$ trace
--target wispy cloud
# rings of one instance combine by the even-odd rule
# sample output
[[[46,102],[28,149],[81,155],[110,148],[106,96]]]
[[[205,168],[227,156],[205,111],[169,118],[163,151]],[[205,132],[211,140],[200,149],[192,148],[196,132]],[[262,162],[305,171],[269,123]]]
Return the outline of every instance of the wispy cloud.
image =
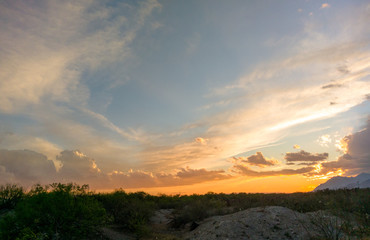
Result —
[[[126,131],[122,129],[113,123],[103,115],[92,111],[88,109],[84,108],[80,108],[81,111],[94,118],[98,120],[104,126],[113,131],[117,133],[123,137],[128,139],[131,140],[143,143],[150,141],[152,141],[159,136],[150,135],[144,132],[140,129],[136,130],[132,129],[130,129]]]
[[[342,87],[342,84],[336,83],[333,84],[332,82],[331,84],[329,84],[322,86],[322,89],[331,88],[338,87]]]
[[[8,21],[0,21],[2,31],[1,38],[3,52],[0,53],[1,63],[1,78],[5,80],[0,82],[0,110],[7,112],[21,111],[24,107],[44,101],[71,102],[75,105],[85,105],[89,98],[90,92],[88,87],[81,79],[81,75],[87,73],[91,75],[109,65],[121,62],[130,55],[130,45],[136,37],[137,32],[143,25],[145,20],[155,8],[160,8],[160,4],[156,1],[143,2],[137,9],[137,14],[131,19],[126,18],[121,11],[127,9],[127,6],[109,6],[97,1],[86,1],[80,2],[70,1],[62,3],[55,1],[44,4],[33,4],[26,2],[15,1],[10,3],[2,3],[0,13]]]
[[[223,110],[217,115],[213,115],[204,121],[208,127],[206,136],[214,146],[218,146],[223,150],[217,154],[222,158],[228,158],[227,154],[233,155],[253,149],[260,145],[271,144],[283,136],[286,129],[297,125],[332,117],[364,102],[366,94],[370,91],[368,84],[363,80],[370,75],[369,66],[362,61],[368,58],[368,53],[361,50],[363,45],[350,43],[318,50],[309,53],[305,51],[298,55],[282,60],[277,63],[264,65],[238,80],[235,84],[228,85],[221,89],[216,89],[209,98],[230,102],[227,110]],[[341,62],[343,58],[347,58],[351,72],[344,74],[337,71],[337,64]],[[329,79],[334,77],[344,85],[339,88],[321,88]],[[299,85],[295,84],[297,80],[289,74],[296,71],[300,73]],[[276,83],[275,78],[285,78],[284,82]],[[322,69],[321,63],[327,65],[328,69]],[[258,132],[254,127],[258,125]],[[336,104],[331,104],[334,100]],[[275,116],[270,118],[265,116]]]
[[[344,18],[339,23],[331,17],[323,27],[316,17],[304,18],[301,31],[276,41],[282,47],[277,56],[231,74],[234,79],[223,79],[214,87],[215,80],[207,82],[214,89],[204,93],[204,107],[196,106],[198,117],[191,117],[191,121],[169,128],[162,126],[157,128],[133,127],[123,123],[123,115],[128,114],[124,108],[105,112],[98,110],[91,101],[97,91],[112,91],[132,78],[125,74],[126,66],[140,61],[135,52],[142,42],[141,35],[149,36],[148,32],[167,27],[150,16],[163,8],[157,0],[135,2],[115,2],[111,4],[99,1],[56,1],[35,3],[14,1],[0,3],[0,42],[0,113],[20,117],[36,123],[23,132],[0,133],[0,147],[13,151],[26,148],[43,154],[24,152],[6,152],[10,158],[18,154],[40,159],[40,163],[48,165],[52,159],[56,165],[61,164],[60,172],[56,173],[69,179],[77,179],[77,170],[81,169],[83,178],[109,179],[120,185],[127,180],[127,186],[137,186],[134,179],[144,179],[141,186],[165,186],[167,181],[177,184],[192,184],[197,182],[228,178],[227,172],[206,169],[227,169],[229,165],[228,158],[259,148],[275,144],[285,137],[289,128],[333,117],[345,112],[369,99],[370,87],[368,81],[370,74],[369,30],[367,23],[370,15],[364,10],[355,18]],[[313,167],[291,168],[263,156],[262,151],[250,156],[235,158],[234,171],[243,175],[258,176],[302,174],[312,171]],[[288,164],[303,164],[310,165],[328,160],[327,153],[310,153],[303,151],[295,153],[287,153],[285,157]],[[348,145],[349,152],[335,163],[322,163],[325,170],[340,168],[340,164],[349,165],[349,159],[362,159],[361,166],[365,169],[362,156]],[[193,32],[186,44],[188,53],[195,53],[200,46],[200,40],[205,41],[205,36]],[[8,170],[14,166],[4,160],[0,166],[0,175],[15,179],[18,173]],[[62,149],[80,149],[86,156],[70,151]],[[319,143],[328,144],[328,139],[321,138]],[[330,7],[329,3],[323,3],[321,9]],[[161,93],[176,95],[176,92],[164,91]],[[256,171],[256,167],[265,167],[265,171]],[[114,100],[111,95],[108,104]]]
[[[192,145],[189,138],[186,144],[184,143],[166,148],[162,145],[159,152],[152,148],[146,154],[148,160],[156,156],[166,163],[165,158],[172,164],[187,164],[214,161],[219,162],[232,156],[263,146],[274,143],[283,137],[286,129],[297,125],[333,117],[350,109],[366,101],[366,96],[370,90],[370,86],[363,80],[370,75],[370,69],[368,64],[364,63],[364,59],[368,59],[368,54],[360,51],[361,46],[353,44],[346,44],[321,50],[306,55],[302,54],[262,68],[242,78],[235,84],[226,86],[222,91],[216,91],[214,97],[217,102],[221,99],[230,103],[227,109],[221,109],[219,113],[205,118],[194,125],[202,127],[195,128],[191,131],[198,135],[202,129],[206,129],[206,134],[202,133],[202,137],[207,138],[207,148]],[[349,58],[348,64],[352,72],[344,74],[337,71],[337,63],[342,61],[343,57]],[[344,87],[334,88],[321,88],[327,83],[327,79],[334,76]],[[300,84],[296,85],[295,80],[290,74],[296,71],[305,73],[301,75]],[[273,79],[284,76],[286,81],[278,86]],[[329,72],[317,63],[328,64]],[[176,159],[175,163],[169,159]],[[270,118],[265,116],[275,116]]]
[[[154,137],[153,135],[148,136],[142,129],[122,129],[103,115],[90,109],[89,104],[91,93],[90,85],[97,73],[104,77],[105,71],[125,61],[132,56],[131,45],[139,32],[145,25],[152,12],[162,8],[156,0],[151,0],[132,5],[125,3],[108,4],[98,1],[69,1],[61,3],[57,1],[34,3],[18,1],[0,4],[0,13],[6,21],[0,20],[0,39],[2,43],[0,54],[0,108],[1,113],[22,115],[39,123],[38,132],[39,137],[27,137],[27,133],[8,135],[2,140],[1,147],[11,149],[26,148],[41,152],[45,154],[57,164],[55,157],[64,148],[79,148],[107,163],[103,166],[115,167],[123,164],[121,155],[130,158],[136,151],[127,152],[128,141],[143,142]],[[104,79],[106,88],[126,81],[122,76],[121,67]],[[109,133],[97,131],[102,127],[108,128],[125,139],[108,138]],[[53,135],[52,140],[42,138],[46,135]],[[87,116],[98,121],[85,121]],[[127,163],[127,167],[132,167],[131,163]],[[88,79],[82,75],[89,75]]]

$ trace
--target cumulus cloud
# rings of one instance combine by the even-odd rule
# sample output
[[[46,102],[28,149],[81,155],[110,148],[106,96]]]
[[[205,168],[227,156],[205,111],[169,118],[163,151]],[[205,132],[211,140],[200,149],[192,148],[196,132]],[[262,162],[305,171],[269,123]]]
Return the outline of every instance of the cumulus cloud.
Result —
[[[17,183],[21,183],[28,186],[37,183],[43,183],[53,181],[55,180],[56,172],[54,165],[52,161],[47,159],[45,155],[32,151],[28,150],[0,150],[0,170],[2,177],[3,183],[10,181]],[[5,174],[10,179],[3,179]]]
[[[70,181],[76,181],[81,182],[88,181],[95,178],[99,177],[101,171],[96,164],[94,159],[88,157],[84,154],[78,150],[70,151],[66,150],[57,155],[57,160],[61,161],[62,166],[58,173],[59,176],[64,179],[68,179]]]
[[[315,154],[307,152],[303,150],[302,150],[298,152],[287,152],[284,158],[287,162],[288,163],[303,162],[307,164],[316,163],[321,161],[325,161],[328,158],[329,154],[327,153],[315,153]]]
[[[341,149],[345,153],[339,157],[337,161],[327,162],[322,164],[323,168],[323,172],[334,171],[340,169],[347,171],[349,175],[356,174],[363,172],[370,172],[370,149],[369,145],[370,141],[370,119],[369,119],[365,128],[353,134],[344,137],[340,142]]]
[[[251,165],[254,165],[259,167],[263,167],[275,165],[276,161],[271,159],[268,159],[263,156],[262,152],[255,152],[257,153],[248,157],[233,157],[234,160],[237,161]]]
[[[135,171],[123,172],[115,171],[108,174],[114,186],[123,186],[124,188],[157,187],[179,186],[188,185],[210,181],[214,181],[227,179],[233,176],[228,175],[222,170],[215,171],[211,171],[204,169],[192,169],[188,167],[179,170],[174,174],[157,173],[155,174],[150,172],[140,171]]]
[[[296,144],[292,147],[295,149],[300,149],[301,148],[300,145]]]
[[[57,160],[61,162],[62,165],[59,171],[57,172],[52,161],[42,154],[27,150],[0,150],[0,184],[11,183],[18,183],[27,187],[36,183],[46,184],[54,182],[75,182],[81,184],[89,184],[93,188],[101,189],[126,188],[158,187],[190,185],[210,181],[215,181],[227,179],[233,177],[222,170],[192,169],[188,167],[179,169],[174,174],[156,173],[138,170],[137,171],[131,170],[126,172],[122,171],[103,172],[96,163],[95,160],[87,156],[79,150],[64,150],[57,156]]]
[[[26,134],[22,134],[11,132],[12,131],[2,132],[0,130],[0,148],[5,149],[11,150],[16,149],[31,149],[36,152],[40,152],[44,154],[47,158],[52,160],[57,168],[59,168],[60,163],[55,159],[56,155],[62,151],[58,145],[54,144],[47,140],[40,137],[32,136]],[[0,128],[1,130],[1,123]]]

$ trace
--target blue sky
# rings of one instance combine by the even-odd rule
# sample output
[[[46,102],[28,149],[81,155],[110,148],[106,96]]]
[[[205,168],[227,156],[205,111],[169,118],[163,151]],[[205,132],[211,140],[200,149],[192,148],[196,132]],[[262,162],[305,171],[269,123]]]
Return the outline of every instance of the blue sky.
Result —
[[[181,1],[103,1],[84,0],[80,1],[1,1],[0,6],[0,162],[1,182],[16,182],[22,184],[56,181],[73,181],[90,184],[97,189],[110,189],[121,187],[131,189],[194,185],[218,181],[220,185],[239,179],[252,179],[273,177],[296,176],[305,186],[318,184],[318,180],[337,175],[353,175],[370,169],[367,143],[370,87],[370,29],[370,4],[366,1]],[[51,167],[50,174],[43,174],[43,169]],[[285,189],[280,191],[293,191],[302,189]],[[366,139],[358,146],[358,139]]]

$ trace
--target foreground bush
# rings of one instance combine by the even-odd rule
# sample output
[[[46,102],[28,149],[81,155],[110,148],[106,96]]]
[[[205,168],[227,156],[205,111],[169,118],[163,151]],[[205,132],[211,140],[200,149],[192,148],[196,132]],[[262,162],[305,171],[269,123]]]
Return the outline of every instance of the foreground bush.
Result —
[[[18,202],[18,201],[22,199],[24,195],[24,192],[22,187],[15,185],[11,185],[9,184],[5,186],[0,186],[0,213],[9,210],[14,209],[14,208]]]
[[[89,193],[87,184],[81,187],[74,184],[52,184],[46,187],[37,185],[15,206],[14,210],[7,213],[0,222],[0,239],[80,239],[95,235],[99,226],[105,223],[106,217],[105,210],[98,201],[91,197],[91,193]]]
[[[370,235],[370,206],[369,201],[370,189],[352,189],[326,190],[315,192],[284,194],[241,193],[221,194],[210,193],[202,195],[178,195],[170,196],[166,195],[152,196],[143,192],[130,193],[120,190],[110,193],[90,193],[87,185],[79,186],[75,184],[54,184],[46,186],[35,185],[30,192],[25,193],[21,187],[14,185],[0,186],[0,239],[94,239],[101,226],[106,223],[113,224],[115,228],[134,233],[137,238],[147,237],[151,235],[150,220],[156,209],[172,209],[173,216],[172,226],[176,228],[190,227],[205,218],[216,215],[226,214],[255,207],[274,206],[286,207],[299,212],[312,212],[320,210],[328,211],[333,215],[340,217],[341,221],[327,221],[325,217],[313,219],[324,232],[329,239],[343,234],[360,239],[367,239]],[[331,231],[340,223],[339,232]]]
[[[149,234],[149,230],[148,225],[150,217],[153,215],[156,208],[151,196],[143,192],[131,193],[127,193],[122,190],[118,190],[110,194],[101,194],[97,197],[103,204],[103,205],[107,211],[107,213],[111,215],[113,219],[113,223],[119,226],[123,229],[135,233],[139,237],[144,236]]]

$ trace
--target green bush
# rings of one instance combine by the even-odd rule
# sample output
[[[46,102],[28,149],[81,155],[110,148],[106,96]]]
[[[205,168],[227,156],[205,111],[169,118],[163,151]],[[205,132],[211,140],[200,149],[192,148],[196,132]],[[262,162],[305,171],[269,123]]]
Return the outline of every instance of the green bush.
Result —
[[[178,228],[183,226],[188,223],[200,221],[210,216],[223,214],[227,212],[222,211],[226,206],[226,202],[221,199],[217,199],[217,195],[213,196],[205,195],[201,196],[197,195],[194,195],[189,198],[192,199],[193,197],[193,201],[189,201],[189,203],[182,208],[176,211],[174,218],[172,222],[173,227]]]
[[[149,230],[147,226],[150,218],[153,215],[156,208],[155,204],[151,196],[143,192],[132,193],[128,194],[122,190],[118,190],[109,194],[101,194],[97,197],[103,204],[108,213],[113,217],[113,222],[121,227],[134,233],[140,237],[148,234]]]
[[[36,239],[80,239],[97,234],[98,227],[103,225],[105,221],[105,210],[100,203],[91,197],[91,193],[87,193],[88,186],[80,186],[73,184],[52,184],[50,192],[47,187],[35,186],[16,206],[13,212],[8,213],[0,222],[0,239],[30,239],[36,236]]]
[[[0,186],[0,213],[9,210],[14,209],[14,208],[20,199],[24,196],[24,192],[22,187],[16,185],[12,185],[8,184],[4,186]]]

